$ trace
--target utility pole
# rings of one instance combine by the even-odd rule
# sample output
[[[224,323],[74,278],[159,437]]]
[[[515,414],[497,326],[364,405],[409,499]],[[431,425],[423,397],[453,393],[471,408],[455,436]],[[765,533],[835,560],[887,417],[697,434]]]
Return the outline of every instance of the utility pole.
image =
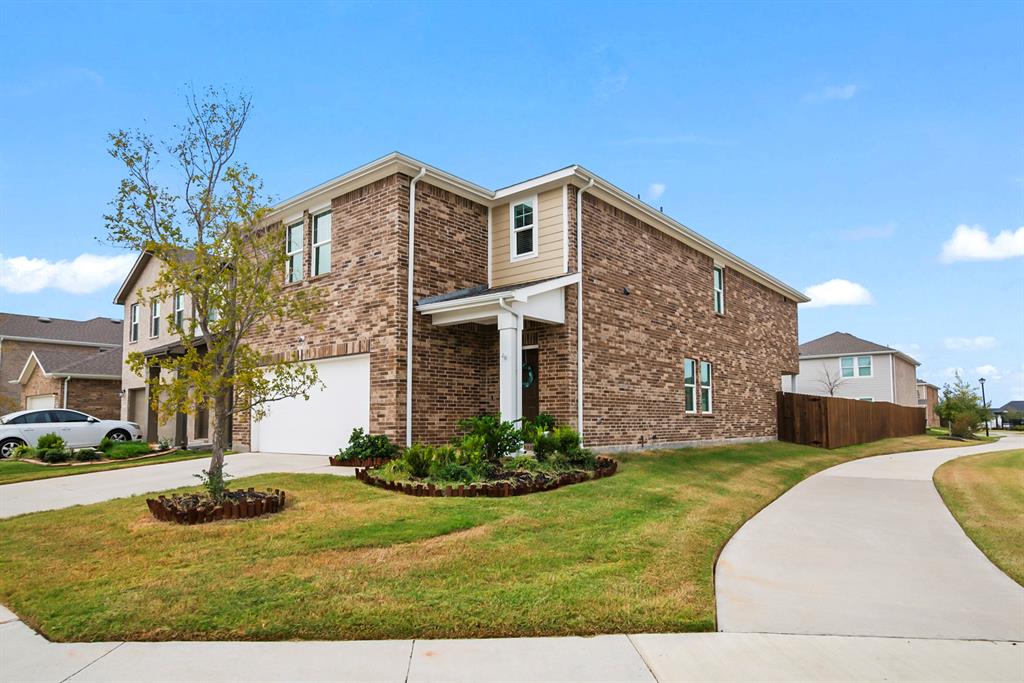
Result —
[[[981,386],[983,403],[983,408],[987,409],[987,402],[985,396],[985,378],[980,378],[979,382]],[[986,415],[985,423],[986,437],[989,437],[989,421]]]

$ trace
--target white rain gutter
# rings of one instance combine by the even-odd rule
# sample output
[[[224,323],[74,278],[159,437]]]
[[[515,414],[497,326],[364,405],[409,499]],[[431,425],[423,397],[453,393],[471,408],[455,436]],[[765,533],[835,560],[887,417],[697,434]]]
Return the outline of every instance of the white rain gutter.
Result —
[[[576,262],[577,272],[580,277],[577,287],[577,421],[577,430],[580,435],[582,444],[583,434],[583,384],[583,280],[582,276],[583,264],[582,215],[582,194],[595,185],[595,180],[592,176],[589,183],[577,191],[576,200],[576,219],[577,255]]]
[[[412,446],[412,426],[413,422],[412,409],[413,398],[412,391],[413,376],[412,355],[413,350],[414,280],[415,219],[416,192],[416,186],[419,180],[426,175],[427,171],[426,167],[421,167],[417,176],[411,181],[410,188],[409,216],[407,301],[406,390],[406,446]]]
[[[515,348],[513,352],[513,359],[517,367],[522,365],[522,326],[523,328],[522,314],[516,311],[505,303],[505,298],[499,298],[497,302],[500,308],[512,314],[516,320],[516,337]],[[520,379],[516,386],[514,391],[515,401],[515,406],[514,411],[517,418],[522,418],[521,401],[522,388]],[[503,421],[506,416],[502,416]],[[517,379],[513,376],[513,380]]]
[[[62,407],[66,409],[68,406],[68,387],[71,377],[67,376],[65,379],[64,383]]]

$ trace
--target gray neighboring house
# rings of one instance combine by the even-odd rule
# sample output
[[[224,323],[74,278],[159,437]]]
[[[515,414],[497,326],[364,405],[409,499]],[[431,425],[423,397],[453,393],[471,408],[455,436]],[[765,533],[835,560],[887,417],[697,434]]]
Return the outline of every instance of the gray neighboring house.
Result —
[[[1016,414],[1024,414],[1024,400],[1014,400],[1007,403],[1000,408],[993,410],[994,424],[997,428],[1011,426],[1024,426],[1024,419],[1016,418]]]
[[[797,393],[873,401],[883,401],[905,406],[918,407],[918,396],[916,370],[920,363],[906,354],[896,349],[865,340],[845,332],[835,332],[799,345],[799,374],[782,377],[782,390]]]

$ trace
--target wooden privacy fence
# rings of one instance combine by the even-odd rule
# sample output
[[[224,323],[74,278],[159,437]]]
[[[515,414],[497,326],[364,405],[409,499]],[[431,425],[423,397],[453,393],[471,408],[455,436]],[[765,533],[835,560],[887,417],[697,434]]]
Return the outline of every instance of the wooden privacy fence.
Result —
[[[925,408],[900,406],[889,402],[873,402],[831,397],[777,392],[778,436],[779,440],[831,449],[888,438],[924,434],[926,427]]]

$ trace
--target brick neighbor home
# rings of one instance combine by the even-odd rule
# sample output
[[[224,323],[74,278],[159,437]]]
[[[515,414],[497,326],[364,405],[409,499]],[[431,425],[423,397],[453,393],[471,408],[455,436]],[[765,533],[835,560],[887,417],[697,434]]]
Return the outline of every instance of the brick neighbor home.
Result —
[[[334,454],[356,426],[400,442],[446,442],[457,430],[458,419],[487,412],[512,420],[545,412],[581,431],[587,446],[608,449],[727,440],[767,440],[777,435],[775,397],[780,375],[798,372],[797,304],[807,300],[801,293],[578,165],[494,191],[395,153],[311,189],[276,206],[268,220],[280,227],[286,289],[319,287],[326,305],[317,325],[284,324],[250,343],[263,352],[315,363],[325,387],[305,402],[300,398],[273,403],[263,421],[235,420],[234,447],[269,452]],[[153,317],[134,284],[144,275],[133,271],[117,299],[126,306],[125,318],[142,326]],[[134,344],[128,322],[125,352]]]
[[[0,414],[14,410],[65,407],[81,411],[103,419],[118,419],[121,383],[121,321],[99,317],[83,321],[5,313],[0,313],[0,399],[3,403]]]

